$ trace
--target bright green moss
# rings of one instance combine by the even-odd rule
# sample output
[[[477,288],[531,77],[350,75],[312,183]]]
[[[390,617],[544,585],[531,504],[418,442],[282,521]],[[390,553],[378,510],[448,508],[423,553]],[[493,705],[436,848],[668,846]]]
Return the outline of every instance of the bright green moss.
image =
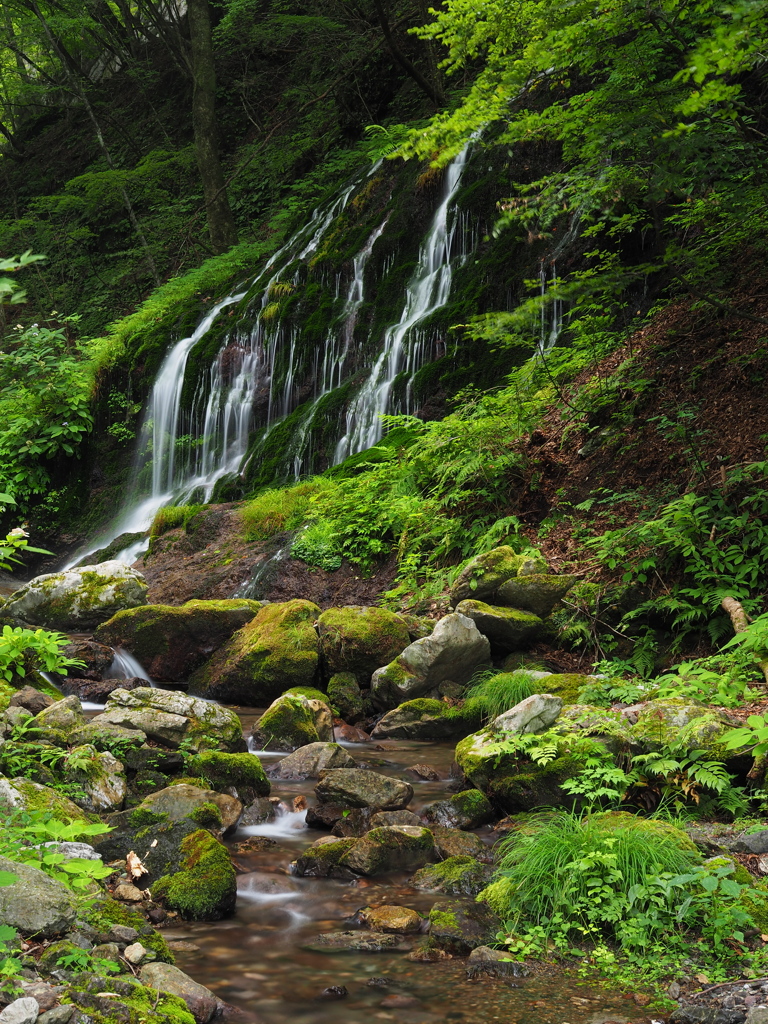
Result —
[[[410,881],[415,888],[436,891],[450,895],[476,895],[488,881],[490,869],[471,856],[454,856],[436,864],[430,864],[418,870]]]
[[[248,753],[232,754],[215,751],[206,751],[195,756],[188,763],[189,770],[197,775],[213,787],[221,786],[225,787],[232,786],[241,789],[254,791],[254,796],[267,797],[270,792],[270,784],[258,757]]]
[[[197,824],[206,829],[215,830],[221,829],[222,825],[222,816],[219,808],[214,802],[205,802],[194,808],[187,816]]]
[[[108,933],[112,925],[119,924],[134,928],[139,932],[141,943],[155,955],[157,959],[170,964],[175,963],[175,958],[162,935],[151,927],[141,914],[110,898],[102,898],[86,908],[83,913],[84,919],[101,933]]]
[[[81,1015],[98,1024],[196,1024],[195,1019],[182,998],[165,993],[161,993],[132,979],[102,978],[96,975],[83,975],[72,984],[62,1002],[75,1004],[82,1011]],[[99,995],[104,992],[114,993],[108,999]]]
[[[406,626],[399,615],[381,608],[356,606],[328,609],[318,618],[318,627],[323,655],[330,675],[342,672],[352,672],[361,684],[367,685],[373,672],[394,659],[410,644],[410,638]]]
[[[309,700],[318,700],[324,703],[328,703],[328,696],[320,690],[314,687],[308,686],[291,686],[284,692],[287,694],[295,694],[303,696]]]
[[[206,920],[216,920],[234,912],[236,896],[236,876],[226,848],[207,831],[199,830],[182,839],[181,850],[183,858],[180,870],[173,875],[163,876],[153,887],[153,895],[187,918]]]

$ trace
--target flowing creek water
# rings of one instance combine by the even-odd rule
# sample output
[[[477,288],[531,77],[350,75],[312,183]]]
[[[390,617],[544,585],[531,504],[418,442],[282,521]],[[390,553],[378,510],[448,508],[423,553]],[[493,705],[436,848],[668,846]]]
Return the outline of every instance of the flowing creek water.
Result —
[[[168,941],[189,940],[198,950],[177,951],[177,966],[243,1012],[245,1020],[273,1024],[364,1024],[372,1019],[417,1024],[445,1021],[481,1024],[597,1024],[648,1019],[628,996],[581,983],[558,974],[536,973],[510,981],[485,977],[472,981],[467,978],[467,961],[460,958],[433,963],[410,962],[406,955],[422,936],[405,937],[400,950],[373,954],[358,952],[316,952],[304,948],[320,933],[347,929],[356,910],[372,904],[395,904],[410,907],[425,915],[440,895],[410,888],[406,874],[348,881],[293,877],[289,865],[305,847],[327,833],[304,827],[304,812],[289,812],[264,825],[241,828],[228,840],[230,847],[255,834],[274,840],[276,844],[254,854],[232,853],[239,873],[237,910],[232,918],[217,922],[186,922],[163,929]],[[378,744],[344,745],[355,759],[383,774],[410,781],[416,791],[411,808],[417,810],[446,794],[454,748],[449,744],[384,741]],[[299,794],[313,804],[315,781],[293,782],[275,780],[271,792],[290,806]],[[416,781],[406,769],[416,763],[428,763],[440,774],[439,782]],[[333,986],[344,986],[349,994],[343,999],[323,998],[323,991]],[[259,712],[238,709],[247,733]],[[264,752],[259,755],[266,767],[285,755]],[[489,844],[492,840],[490,827],[476,831]]]

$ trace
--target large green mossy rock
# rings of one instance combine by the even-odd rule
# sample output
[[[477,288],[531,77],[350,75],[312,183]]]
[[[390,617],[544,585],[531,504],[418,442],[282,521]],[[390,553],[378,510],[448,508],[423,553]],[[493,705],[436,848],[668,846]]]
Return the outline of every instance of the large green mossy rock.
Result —
[[[514,576],[506,581],[499,587],[494,599],[496,603],[528,611],[543,619],[547,617],[558,603],[578,581],[578,577],[565,575],[561,576],[541,573]]]
[[[96,630],[95,639],[100,643],[125,649],[138,659],[151,678],[163,681],[184,681],[199,668],[238,630],[251,621],[261,608],[260,603],[244,599],[225,600],[191,600],[180,606],[150,605],[122,610]]]
[[[215,787],[233,787],[237,792],[239,798],[245,803],[250,803],[257,798],[270,796],[270,783],[258,757],[250,753],[225,753],[217,751],[206,751],[195,756],[189,761],[188,768],[193,776],[203,778]]]
[[[25,778],[16,778],[12,780],[0,778],[0,812],[4,805],[10,807],[21,807],[29,811],[43,812],[60,821],[67,822],[90,822],[97,819],[57,790],[37,783]]]
[[[329,679],[327,699],[330,705],[345,722],[352,724],[360,721],[374,710],[369,698],[362,693],[356,677],[352,672],[342,672],[334,675]]]
[[[374,671],[391,661],[410,644],[408,628],[400,616],[384,609],[375,607],[350,606],[341,608],[331,608],[322,613],[318,620],[318,630],[325,669],[328,677],[343,672],[351,672],[360,684],[367,686]]]
[[[330,708],[323,701],[309,698],[300,693],[287,692],[275,700],[259,719],[250,736],[251,749],[291,752],[312,743],[333,742],[333,720]]]
[[[413,642],[393,661],[374,672],[371,683],[372,695],[375,705],[381,709],[393,709],[405,701],[429,695],[447,680],[460,685],[466,683],[477,669],[490,664],[490,642],[480,633],[472,619],[460,614],[453,613],[446,616],[437,623],[431,635]]]
[[[472,856],[454,856],[435,864],[430,864],[418,870],[409,882],[414,888],[457,896],[477,896],[490,882],[493,870],[490,865],[482,864]]]
[[[314,624],[320,614],[320,608],[312,602],[297,599],[286,602],[267,605],[246,625],[237,631],[190,680],[190,692],[228,703],[262,706],[273,700],[291,686],[313,686],[318,670],[320,645]]]
[[[505,653],[518,650],[531,642],[540,631],[543,624],[542,619],[528,611],[486,603],[475,599],[469,599],[459,602],[455,611],[472,619],[481,633],[488,638],[494,651]]]
[[[454,740],[464,737],[478,728],[481,723],[481,715],[479,711],[452,706],[443,701],[429,698],[419,698],[406,702],[384,714],[370,735],[375,739],[389,738],[419,741]]]
[[[481,599],[495,593],[503,583],[522,572],[546,571],[546,564],[517,554],[510,546],[501,546],[476,557],[466,565],[457,578],[450,592],[451,601],[455,604],[468,598]]]
[[[183,744],[193,752],[210,749],[237,752],[245,749],[240,720],[233,710],[185,694],[148,687],[140,687],[130,691],[117,690],[110,694],[104,713],[94,717],[91,724],[95,726],[116,726],[129,730],[137,730],[149,738],[176,749]]]
[[[423,821],[429,825],[433,824],[447,828],[453,828],[461,830],[469,830],[477,828],[493,820],[495,816],[488,798],[478,788],[463,791],[448,798],[425,806],[421,813]]]
[[[402,825],[376,828],[357,840],[340,859],[340,865],[359,875],[372,876],[388,873],[394,871],[412,871],[436,859],[433,836],[428,829],[415,826]]]
[[[740,723],[723,712],[697,703],[680,699],[666,698],[648,701],[625,712],[630,721],[635,718],[630,730],[631,739],[637,746],[649,751],[657,750],[669,745],[680,744],[689,749],[704,749],[719,756],[723,760],[730,760],[739,755],[740,751],[727,751],[720,742],[724,733]]]
[[[140,573],[119,560],[38,576],[12,594],[2,607],[2,614],[32,625],[63,631],[91,631],[121,610],[146,604],[147,584]]]
[[[445,950],[453,955],[466,956],[476,947],[495,941],[501,923],[488,905],[466,900],[446,900],[435,903],[430,912],[430,946]]]

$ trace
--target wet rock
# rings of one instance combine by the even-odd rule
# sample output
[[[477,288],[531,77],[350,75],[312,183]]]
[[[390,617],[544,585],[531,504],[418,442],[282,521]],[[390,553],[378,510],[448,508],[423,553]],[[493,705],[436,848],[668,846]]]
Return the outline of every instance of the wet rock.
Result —
[[[354,725],[349,724],[336,717],[334,720],[334,735],[337,740],[352,743],[367,743],[371,742],[371,736],[362,729]]]
[[[131,730],[137,730],[167,746],[177,748],[184,742],[189,750],[196,752],[209,749],[215,750],[238,751],[244,748],[240,720],[235,712],[227,708],[174,691],[168,691],[144,686],[131,691],[118,690],[111,693],[104,713],[93,717],[91,726],[112,725]]]
[[[387,933],[405,934],[419,932],[422,924],[422,918],[417,912],[409,908],[393,905],[380,905],[366,907],[359,910],[355,916],[355,922],[374,931],[379,931]]]
[[[20,707],[25,709],[33,715],[37,714],[55,703],[52,697],[45,694],[31,686],[27,685],[14,693],[10,700],[10,707]]]
[[[102,704],[106,702],[113,691],[120,689],[129,690],[147,686],[147,680],[141,677],[119,678],[109,678],[98,681],[81,678],[68,677],[61,682],[61,691],[68,695],[75,695],[82,701]]]
[[[561,698],[550,694],[533,694],[496,718],[492,724],[492,731],[505,734],[522,734],[542,732],[546,730],[555,723],[563,707],[563,702]]]
[[[345,986],[331,986],[321,991],[319,998],[325,1000],[335,1000],[347,998],[348,992]]]
[[[363,696],[361,689],[356,677],[352,672],[344,671],[332,675],[328,683],[327,691],[329,703],[344,721],[353,724],[360,721],[366,716],[369,700]],[[373,668],[365,681],[367,686],[370,680]],[[379,662],[374,668],[378,667]]]
[[[345,879],[349,880],[355,876],[352,870],[342,863],[343,858],[356,843],[361,841],[353,838],[335,839],[331,837],[325,837],[305,850],[291,865],[292,873],[302,877],[325,877]]]
[[[39,1014],[39,1009],[37,1001],[33,998],[29,997],[23,997],[13,1001],[0,1012],[0,1024],[35,1024]]]
[[[374,672],[371,682],[372,694],[375,705],[382,709],[394,708],[406,701],[425,695],[448,679],[459,684],[467,682],[475,670],[490,662],[490,645],[486,637],[481,635],[473,621],[465,616],[454,613],[446,616],[438,622],[432,634],[411,644],[392,662]]]
[[[308,744],[298,749],[280,761],[270,773],[272,778],[287,779],[291,780],[295,779],[316,778],[326,769],[347,768],[355,767],[356,762],[345,750],[336,743],[326,743],[319,742]]]
[[[205,1024],[222,1011],[225,1005],[213,992],[196,982],[186,974],[174,966],[163,963],[151,963],[142,967],[139,973],[140,980],[145,984],[161,992],[165,992],[183,999],[198,1024]]]
[[[429,914],[430,928],[430,943],[454,955],[465,956],[478,946],[485,945],[494,940],[500,926],[500,921],[487,906],[473,902],[456,900],[454,901],[440,901],[434,904]]]
[[[68,1024],[76,1009],[75,1005],[69,1004],[55,1007],[41,1014],[38,1018],[37,1024]]]
[[[391,661],[407,647],[410,641],[407,628],[399,615],[378,607],[349,606],[328,609],[319,616],[317,623],[322,653],[331,676],[344,672],[352,673],[360,683],[368,684],[372,674],[377,668]]]
[[[492,807],[486,796],[479,790],[473,789],[461,792],[445,800],[428,805],[423,809],[421,817],[425,824],[436,824],[447,828],[466,829],[473,829],[489,822],[495,817]]]
[[[427,865],[416,872],[410,882],[414,888],[457,896],[476,896],[491,882],[492,870],[490,865],[482,864],[472,856],[454,856],[435,864]]]
[[[416,778],[427,781],[439,781],[440,776],[437,770],[426,764],[415,764],[408,767],[407,771],[412,774]]]
[[[58,1002],[59,997],[63,994],[65,990],[64,986],[53,986],[41,981],[30,982],[21,977],[16,980],[22,990],[24,996],[28,998],[32,998],[37,1002],[40,1013],[49,1010]]]
[[[487,977],[504,979],[525,977],[529,972],[522,964],[511,960],[508,952],[489,948],[487,945],[474,948],[469,955],[467,966],[467,980],[474,981]]]
[[[157,814],[166,814],[171,821],[179,821],[186,818],[195,820],[195,815],[203,805],[214,804],[218,809],[221,819],[221,827],[225,833],[234,830],[239,822],[243,807],[241,801],[228,795],[210,790],[205,790],[189,784],[180,784],[169,787],[147,796],[141,804],[141,808]]]
[[[370,819],[370,828],[374,828],[397,825],[421,826],[419,816],[407,810],[400,810],[398,811],[379,811],[372,815]]]
[[[383,810],[397,810],[405,808],[413,796],[413,788],[407,783],[363,769],[335,769],[325,773],[315,788],[315,792],[320,803],[337,804],[348,807],[371,807]]]
[[[311,602],[298,599],[264,606],[252,620],[232,635],[204,666],[190,677],[190,692],[210,697],[220,701],[260,707],[279,696],[290,686],[312,686],[318,669],[320,644],[314,625],[320,614],[320,608]]]
[[[389,711],[381,718],[372,731],[372,738],[377,739],[391,738],[418,741],[447,740],[458,739],[468,734],[479,727],[481,720],[480,712],[453,706],[443,701],[432,698],[421,697],[404,703]]]
[[[68,676],[75,679],[89,679],[93,681],[101,680],[104,675],[110,668],[114,659],[114,652],[111,646],[89,640],[74,640],[62,649],[62,653],[67,657],[80,660],[86,663],[84,667],[73,666],[67,669]]]
[[[453,828],[446,828],[432,824],[429,828],[433,835],[436,850],[441,858],[458,857],[487,858],[489,854],[489,849],[480,838],[472,833]]]
[[[512,577],[500,586],[494,598],[500,604],[528,611],[541,618],[546,618],[560,601],[577,582],[578,577],[565,575],[561,576],[542,573],[535,573],[526,575]]]
[[[240,822],[241,826],[248,826],[261,824],[273,820],[275,816],[275,806],[270,799],[263,797],[254,801],[244,809]]]
[[[78,796],[75,802],[89,812],[101,813],[114,811],[121,808],[127,792],[127,782],[122,763],[108,751],[98,752],[93,746],[85,745],[72,748],[69,755],[69,764],[65,773],[66,780],[78,789],[82,795]],[[85,767],[73,767],[74,762],[79,759]]]
[[[322,934],[303,944],[302,948],[316,952],[360,952],[373,953],[386,952],[400,948],[400,940],[398,936],[371,931],[364,931],[341,931]]]
[[[372,827],[372,808],[354,808],[346,810],[333,826],[331,832],[333,836],[360,838],[366,834]],[[403,813],[401,812],[389,812],[393,813]]]
[[[223,600],[191,600],[179,606],[151,605],[119,612],[96,631],[95,638],[100,643],[125,649],[138,659],[151,678],[166,681],[186,680],[210,658],[236,632],[252,620],[262,607],[259,603],[245,599]]]
[[[4,606],[4,614],[33,625],[61,631],[87,631],[94,628],[122,609],[146,604],[147,585],[141,573],[119,561],[108,562],[42,575],[34,578],[10,596]]]
[[[322,830],[331,830],[349,809],[338,804],[332,804],[328,803],[308,807],[305,820],[305,824],[307,828]]]
[[[406,959],[414,962],[436,962],[448,959],[452,959],[452,954],[443,949],[435,947],[425,943],[415,949],[407,955]]]
[[[455,605],[461,601],[470,598],[480,599],[493,594],[509,579],[517,576],[523,571],[538,571],[547,569],[543,562],[536,563],[532,560],[517,554],[508,546],[501,546],[475,558],[460,572],[450,592],[451,603]]]
[[[396,871],[410,871],[422,866],[435,858],[434,841],[428,829],[409,826],[391,826],[371,830],[361,839],[354,841],[354,845],[341,857],[340,864],[351,869],[354,873],[370,876]]]
[[[304,746],[320,742],[328,743],[333,742],[333,723],[332,714],[328,705],[317,699],[307,697],[302,694],[287,692],[272,702],[259,720],[250,737],[251,750],[295,751]]]
[[[12,873],[17,878],[12,885],[0,888],[0,924],[8,925],[26,934],[34,933],[46,938],[69,930],[75,920],[78,912],[78,900],[73,892],[37,868],[0,857],[0,870]]]
[[[476,599],[468,599],[459,603],[456,608],[457,613],[467,616],[473,620],[481,634],[487,637],[493,650],[500,653],[515,651],[530,643],[541,630],[544,622],[538,616],[524,610],[498,605],[492,605]]]

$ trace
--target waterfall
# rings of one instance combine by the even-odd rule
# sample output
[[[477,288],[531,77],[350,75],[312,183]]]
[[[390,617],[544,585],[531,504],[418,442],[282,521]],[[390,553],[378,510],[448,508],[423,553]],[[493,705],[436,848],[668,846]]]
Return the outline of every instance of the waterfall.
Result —
[[[443,198],[435,214],[420,253],[418,266],[409,284],[400,321],[386,330],[382,350],[371,370],[370,374],[347,411],[345,435],[337,443],[334,460],[336,465],[348,456],[373,446],[382,436],[382,415],[389,411],[389,400],[394,381],[402,368],[405,346],[414,327],[446,303],[449,297],[453,274],[452,260],[454,239],[460,219],[451,215],[453,202],[460,185],[469,154],[469,146],[465,148],[446,169]]]
[[[345,209],[354,191],[377,170],[378,165],[350,181],[333,199],[320,205],[305,224],[271,257],[254,279],[214,305],[190,336],[176,343],[165,356],[147,405],[137,451],[151,454],[151,466],[138,465],[134,475],[133,501],[96,542],[73,557],[70,566],[124,533],[139,533],[149,528],[156,511],[165,505],[209,501],[220,478],[243,471],[243,461],[257,425],[265,431],[250,457],[258,460],[261,448],[276,426],[305,402],[285,447],[281,470],[298,478],[312,469],[313,430],[323,413],[323,400],[352,377],[358,368],[355,337],[359,312],[364,303],[366,266],[391,216],[386,211],[352,260],[351,277],[345,289],[342,274],[315,274],[313,288],[321,282],[334,304],[331,325],[309,365],[301,326],[284,314],[293,294],[305,284],[307,269],[333,223]],[[342,420],[344,435],[335,446],[335,462],[376,443],[382,434],[381,415],[392,411],[392,388],[400,372],[406,375],[405,411],[411,411],[413,375],[436,353],[435,336],[420,326],[449,299],[454,268],[467,258],[478,239],[477,226],[455,209],[455,199],[469,157],[467,148],[446,168],[441,199],[419,252],[418,265],[406,289],[400,320],[386,329],[380,351]],[[209,370],[200,375],[190,403],[184,401],[185,374],[190,357],[229,307],[239,306],[237,322],[223,331],[221,344]],[[132,561],[147,548],[141,540],[113,557]],[[151,467],[151,490],[142,494],[141,487]],[[394,268],[391,253],[384,262],[383,277]]]

